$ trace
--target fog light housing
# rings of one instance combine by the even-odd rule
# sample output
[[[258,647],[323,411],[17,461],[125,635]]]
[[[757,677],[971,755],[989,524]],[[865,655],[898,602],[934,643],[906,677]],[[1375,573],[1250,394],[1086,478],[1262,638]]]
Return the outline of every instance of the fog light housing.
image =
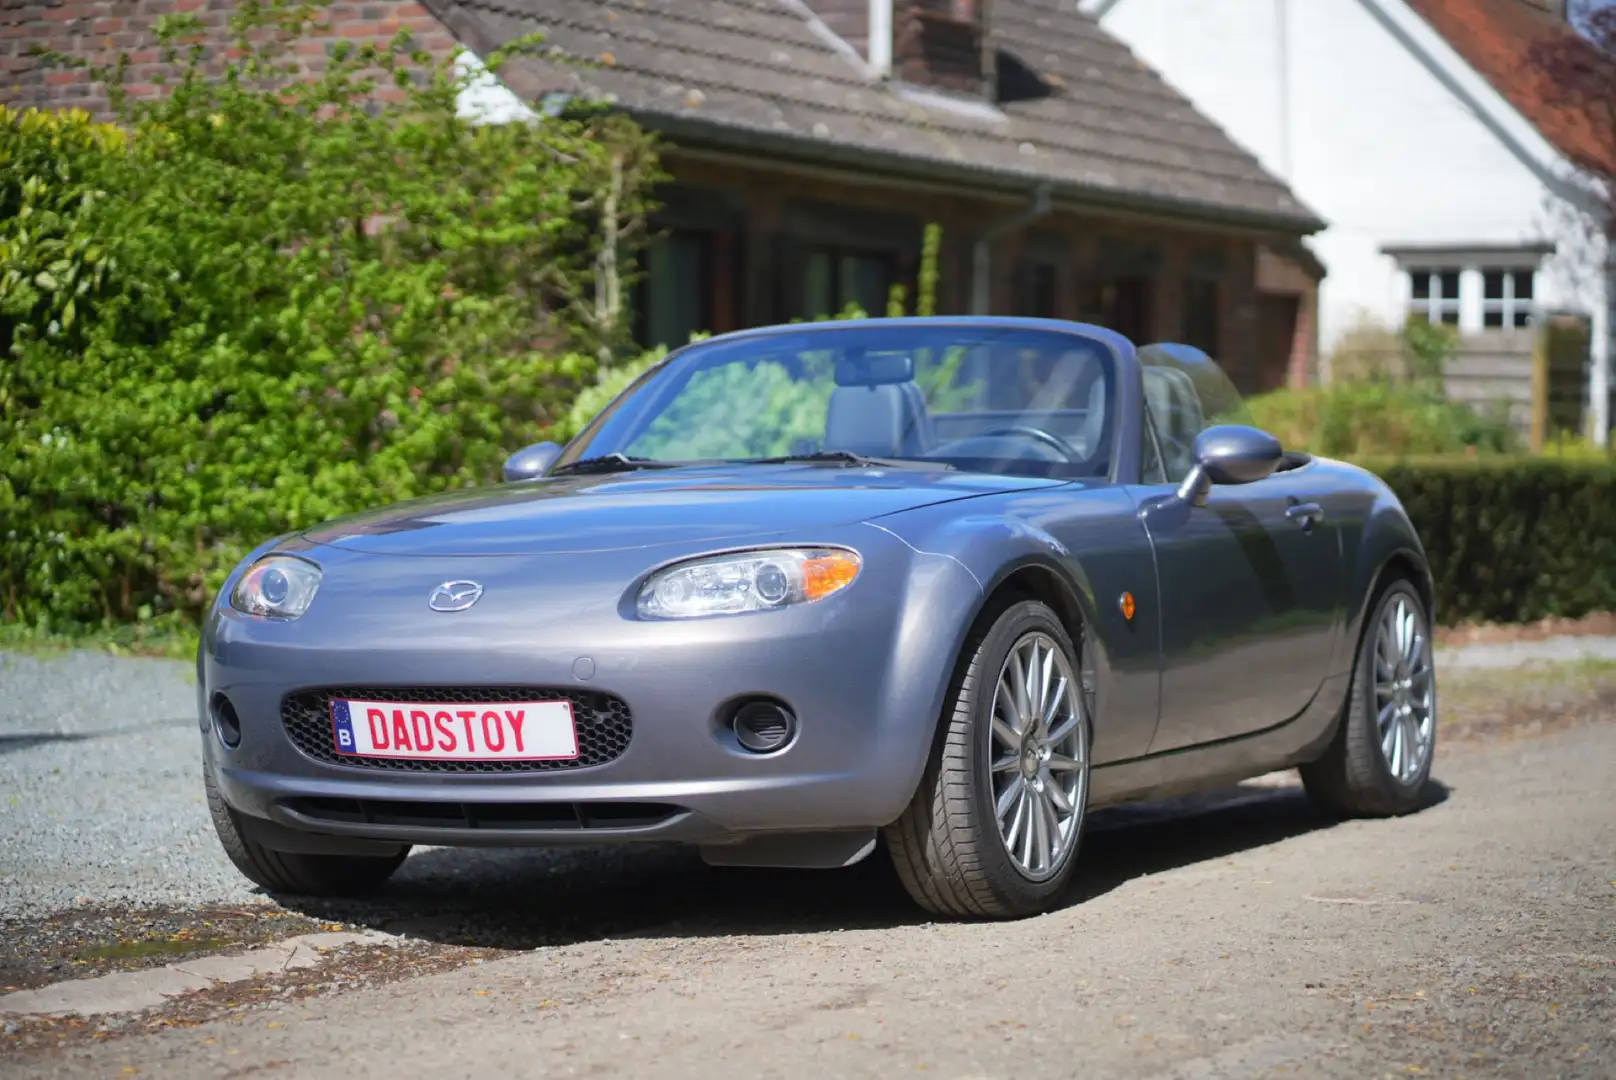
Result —
[[[215,729],[222,743],[232,749],[240,745],[242,733],[239,718],[232,704],[224,694],[216,693],[213,697],[210,710]]]
[[[797,720],[794,714],[781,703],[764,699],[756,699],[741,704],[734,712],[730,724],[737,740],[744,749],[759,754],[775,752],[790,744],[796,734]]]

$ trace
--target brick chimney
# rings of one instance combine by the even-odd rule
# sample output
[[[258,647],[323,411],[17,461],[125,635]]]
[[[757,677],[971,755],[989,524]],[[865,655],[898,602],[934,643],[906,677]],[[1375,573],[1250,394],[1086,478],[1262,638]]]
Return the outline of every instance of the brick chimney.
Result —
[[[894,0],[894,28],[893,61],[895,74],[904,81],[974,95],[983,95],[989,83],[984,61],[986,56],[986,0]]]
[[[881,73],[911,84],[925,85],[973,95],[991,97],[994,74],[987,42],[986,0],[808,0],[815,15]]]

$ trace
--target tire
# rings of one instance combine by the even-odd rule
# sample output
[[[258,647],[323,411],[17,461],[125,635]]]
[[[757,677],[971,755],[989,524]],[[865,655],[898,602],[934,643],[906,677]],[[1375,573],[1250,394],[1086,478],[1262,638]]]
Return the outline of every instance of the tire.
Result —
[[[1007,605],[968,640],[949,690],[931,754],[916,793],[904,814],[884,830],[890,856],[904,887],[920,906],[942,917],[1017,918],[1053,908],[1073,872],[1087,810],[1091,731],[1079,665],[1072,642],[1053,610],[1037,600],[1016,600]],[[994,728],[995,712],[1007,716],[997,694],[1002,676],[1011,688],[1008,660],[1015,654],[1019,667],[1033,645],[1059,653],[1052,666],[1051,691],[1063,676],[1070,680],[1066,699],[1042,723],[1022,724],[1036,734],[1026,746],[1035,756],[1015,752]],[[1050,859],[1040,867],[1036,846],[1027,869],[1028,832],[1037,813],[1050,840]],[[1014,855],[999,821],[1022,821]],[[1039,732],[1051,737],[1042,749],[1064,751],[1053,757],[1037,757]],[[1056,786],[1070,809],[1062,810],[1045,792]],[[1038,800],[1054,814],[1054,832],[1038,807]],[[1031,803],[1005,790],[1019,782]],[[995,803],[1003,796],[1010,808],[1001,820]]]
[[[1421,806],[1435,751],[1438,702],[1428,614],[1418,593],[1406,577],[1388,579],[1375,597],[1362,630],[1342,722],[1323,756],[1299,769],[1306,789],[1315,804],[1330,814],[1352,817],[1379,817],[1406,814]],[[1408,656],[1402,653],[1382,686],[1402,684],[1405,667],[1410,673],[1407,693],[1401,697],[1394,691],[1386,702],[1377,687],[1377,674],[1388,674],[1379,656],[1386,628],[1391,628],[1393,649],[1399,644],[1394,630],[1401,613],[1406,613],[1411,633],[1416,634],[1423,663],[1407,664]],[[1399,760],[1395,741],[1399,723],[1404,746],[1417,748],[1416,760],[1410,765]],[[1384,709],[1400,709],[1406,701],[1414,711],[1402,720],[1395,714],[1383,729],[1381,719]]]
[[[280,852],[265,847],[249,839],[241,829],[238,815],[223,801],[210,768],[204,766],[205,789],[210,815],[226,855],[242,874],[271,893],[313,897],[350,897],[368,894],[381,887],[403,862],[409,852],[408,846],[395,856],[346,856]]]

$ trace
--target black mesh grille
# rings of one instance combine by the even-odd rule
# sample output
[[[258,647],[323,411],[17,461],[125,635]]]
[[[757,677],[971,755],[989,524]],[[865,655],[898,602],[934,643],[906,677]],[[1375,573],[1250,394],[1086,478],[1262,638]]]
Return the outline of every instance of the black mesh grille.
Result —
[[[647,827],[661,823],[681,812],[677,806],[652,803],[547,803],[432,803],[411,801],[333,798],[315,798],[292,801],[288,806],[304,816],[315,820],[345,824],[374,824],[420,828],[516,830],[564,830]]]
[[[345,766],[418,773],[513,773],[570,770],[603,764],[622,756],[632,737],[632,715],[626,703],[610,694],[551,688],[515,687],[398,688],[342,687],[298,692],[283,698],[282,718],[289,737],[302,752],[318,761]],[[520,701],[570,701],[576,725],[579,754],[576,759],[540,761],[433,761],[339,755],[334,748],[330,704],[334,698],[421,704],[496,703]]]

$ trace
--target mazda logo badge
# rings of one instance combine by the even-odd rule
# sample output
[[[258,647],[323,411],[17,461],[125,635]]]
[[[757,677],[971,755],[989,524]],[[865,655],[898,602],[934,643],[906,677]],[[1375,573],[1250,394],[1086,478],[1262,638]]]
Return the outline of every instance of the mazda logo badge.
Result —
[[[455,612],[465,610],[475,604],[483,594],[483,588],[480,584],[470,581],[454,581],[441,584],[434,589],[428,601],[430,609],[441,612]]]

